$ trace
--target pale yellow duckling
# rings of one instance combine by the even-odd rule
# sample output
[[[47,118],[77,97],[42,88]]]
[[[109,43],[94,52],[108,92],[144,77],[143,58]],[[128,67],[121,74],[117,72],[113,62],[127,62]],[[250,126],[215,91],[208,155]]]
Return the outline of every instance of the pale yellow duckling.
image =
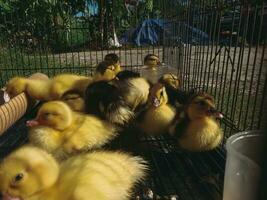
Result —
[[[130,156],[124,153],[116,152],[101,151],[82,154],[71,158],[59,164],[56,161],[50,154],[38,148],[29,146],[25,146],[16,150],[3,160],[0,165],[0,191],[3,195],[3,200],[126,200],[130,199],[131,192],[135,184],[143,179],[145,174],[146,168],[143,158]]]
[[[115,127],[111,124],[96,117],[92,115],[86,115],[72,111],[70,107],[63,102],[59,101],[51,101],[42,105],[38,111],[36,119],[27,122],[27,124],[30,128],[29,133],[29,139],[30,143],[34,145],[44,149],[55,156],[59,160],[65,159],[67,157],[73,154],[86,151],[97,148],[102,146],[111,140],[116,136],[117,132]]]
[[[160,134],[167,133],[169,127],[173,121],[175,116],[175,111],[172,107],[167,104],[168,103],[168,99],[165,88],[163,85],[158,83],[159,84],[154,85],[151,90],[149,96],[148,100],[149,106],[147,110],[143,113],[142,119],[139,125],[142,130],[146,133],[150,135],[156,135]]]
[[[205,93],[199,93],[191,98],[188,103],[185,109],[185,116],[178,117],[177,122],[171,128],[169,132],[177,138],[179,146],[187,150],[194,151],[200,151],[211,150],[217,147],[222,142],[223,136],[223,132],[218,121],[220,119],[223,117],[221,113],[216,110],[214,100],[211,96]]]
[[[8,81],[6,88],[7,93],[12,97],[16,96],[21,93],[25,92],[31,97],[37,100],[42,100],[46,101],[51,100],[59,100],[63,94],[69,90],[77,90],[81,92],[84,92],[86,88],[92,81],[91,77],[82,76],[71,74],[60,74],[51,79],[45,80],[30,79],[22,77],[15,77]]]

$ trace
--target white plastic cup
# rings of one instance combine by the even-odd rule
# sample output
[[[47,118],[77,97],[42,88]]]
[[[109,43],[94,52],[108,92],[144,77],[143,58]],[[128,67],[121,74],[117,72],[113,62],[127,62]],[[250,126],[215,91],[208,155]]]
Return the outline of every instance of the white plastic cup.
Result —
[[[262,166],[264,150],[264,141],[265,143],[264,135],[256,131],[252,131],[250,132],[242,132],[234,135],[229,138],[226,143],[227,155],[225,172],[224,187],[223,200],[258,200],[260,179],[262,171]]]

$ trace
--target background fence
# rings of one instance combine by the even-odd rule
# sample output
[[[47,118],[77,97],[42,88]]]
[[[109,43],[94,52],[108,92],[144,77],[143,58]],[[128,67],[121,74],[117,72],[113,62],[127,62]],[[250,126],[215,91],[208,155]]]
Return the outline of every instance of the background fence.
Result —
[[[120,56],[122,64],[130,69],[137,70],[143,63],[143,59],[147,53],[156,53],[166,65],[177,68],[183,83],[183,89],[188,90],[193,88],[199,90],[206,91],[215,97],[218,109],[223,112],[225,117],[222,124],[225,131],[226,138],[240,130],[259,129],[263,124],[263,108],[267,93],[267,55],[266,50],[267,24],[267,4],[262,0],[118,0],[75,0],[71,1],[49,0],[9,0],[0,2],[0,87],[4,86],[6,81],[13,76],[20,75],[26,76],[36,72],[42,72],[52,76],[58,73],[69,72],[89,75],[93,73],[95,65],[102,60],[106,53],[115,52]],[[177,195],[178,199],[193,200],[222,199],[225,158],[225,150],[223,145],[213,151],[197,153],[192,153],[178,149],[172,139],[161,136],[157,138],[149,137],[140,139],[140,144],[146,147],[145,151],[141,150],[140,155],[144,156],[150,163],[151,173],[145,184],[160,196],[171,195]],[[27,141],[27,129],[25,125],[26,120],[33,118],[36,111],[32,110],[5,133],[0,138],[0,158],[4,157],[13,149]],[[130,140],[125,136],[125,142]]]

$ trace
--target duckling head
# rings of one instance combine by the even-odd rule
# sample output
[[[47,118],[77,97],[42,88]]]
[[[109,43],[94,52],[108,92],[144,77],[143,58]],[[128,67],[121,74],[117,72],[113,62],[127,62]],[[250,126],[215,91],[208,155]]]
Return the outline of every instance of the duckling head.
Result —
[[[171,73],[166,73],[168,74],[165,74],[160,78],[158,82],[162,84],[167,87],[169,87],[175,89],[179,89],[181,85],[181,82],[179,78],[175,75]]]
[[[84,111],[85,107],[85,102],[83,98],[84,95],[79,91],[77,90],[70,90],[63,94],[61,100],[65,102],[73,111],[82,112]]]
[[[94,80],[97,81],[109,81],[114,79],[116,75],[115,69],[114,65],[110,62],[106,61],[102,61],[104,62],[99,63],[96,69],[96,73],[94,77]]]
[[[8,83],[6,85],[6,91],[11,98],[14,97],[23,92],[26,90],[26,79],[21,77],[15,77],[8,81]]]
[[[155,108],[162,106],[160,105],[164,105],[168,103],[168,98],[165,87],[162,84],[158,83],[156,84],[151,88],[150,93],[148,98],[148,102],[154,107],[157,107]]]
[[[158,67],[161,63],[158,56],[154,54],[149,54],[145,56],[144,61],[144,65],[145,65],[149,67],[154,68]]]
[[[27,198],[37,193],[54,185],[58,178],[59,172],[59,167],[55,160],[49,154],[42,150],[35,147],[27,146],[23,146],[10,154],[1,162],[0,167],[0,190],[3,196],[3,200],[22,200]]]
[[[59,101],[49,101],[51,102],[44,103],[40,108],[37,114],[37,115],[36,119],[28,121],[27,122],[27,126],[32,127],[39,125],[47,126],[57,130],[62,131],[71,126],[71,125],[73,121],[73,113],[71,109],[68,105],[63,102]]]
[[[131,71],[129,70],[124,70],[120,72],[116,75],[116,79],[122,81],[134,78],[138,78],[140,77],[140,73]]]
[[[120,60],[117,54],[113,53],[111,53],[107,54],[104,58],[104,61],[110,62],[115,68],[114,70],[116,75],[118,73],[121,71]]]
[[[216,110],[215,105],[215,103],[213,97],[205,93],[199,93],[191,98],[187,107],[187,114],[190,120],[192,120],[207,117],[211,117],[215,119],[219,119],[223,118],[223,116],[220,112]]]

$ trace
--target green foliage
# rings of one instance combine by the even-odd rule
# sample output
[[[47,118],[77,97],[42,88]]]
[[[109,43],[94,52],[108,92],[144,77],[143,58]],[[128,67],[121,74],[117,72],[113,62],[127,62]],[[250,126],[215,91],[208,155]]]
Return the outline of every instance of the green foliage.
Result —
[[[69,38],[70,27],[71,19],[75,13],[76,13],[80,10],[84,9],[85,4],[85,0],[74,0],[70,1],[52,0],[27,0],[23,1],[19,0],[6,1],[0,0],[0,25],[1,37],[13,45],[18,45],[23,46],[34,45],[38,44],[39,45],[57,46],[58,44],[54,41],[58,38],[63,39],[63,43],[68,42]],[[59,36],[61,31],[65,33],[64,37]]]

